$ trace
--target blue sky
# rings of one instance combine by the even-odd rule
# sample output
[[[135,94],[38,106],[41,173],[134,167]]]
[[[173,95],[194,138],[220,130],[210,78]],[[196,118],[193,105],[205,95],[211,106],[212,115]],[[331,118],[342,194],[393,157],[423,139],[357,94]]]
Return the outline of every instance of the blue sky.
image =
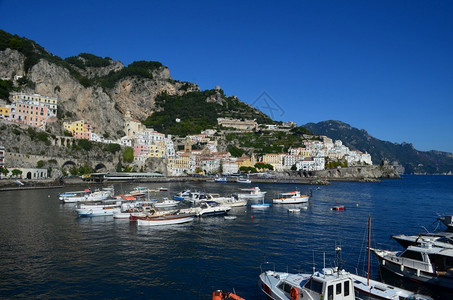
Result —
[[[34,40],[50,52],[63,58],[85,52],[122,61],[125,65],[138,60],[156,60],[169,67],[173,78],[197,83],[203,89],[210,89],[218,85],[229,95],[235,95],[246,103],[254,104],[267,113],[273,113],[276,120],[292,120],[299,124],[335,119],[365,130],[378,139],[399,143],[413,143],[416,149],[453,152],[453,1],[395,1],[353,1],[244,1],[107,1],[38,1],[0,0],[0,29]],[[267,110],[261,96],[264,91],[272,98],[268,101],[276,110]]]

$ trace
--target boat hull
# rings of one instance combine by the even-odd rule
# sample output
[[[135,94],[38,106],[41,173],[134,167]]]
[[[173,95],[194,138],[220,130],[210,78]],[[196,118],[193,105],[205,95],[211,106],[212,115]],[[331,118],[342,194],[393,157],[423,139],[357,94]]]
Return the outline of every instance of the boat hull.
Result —
[[[273,201],[274,204],[298,204],[305,203],[309,201],[309,196],[300,196],[302,197],[286,198],[274,198]]]
[[[186,223],[193,221],[194,217],[193,215],[184,216],[178,215],[174,216],[165,216],[146,218],[141,219],[137,219],[137,225],[142,226],[155,226],[170,225]]]

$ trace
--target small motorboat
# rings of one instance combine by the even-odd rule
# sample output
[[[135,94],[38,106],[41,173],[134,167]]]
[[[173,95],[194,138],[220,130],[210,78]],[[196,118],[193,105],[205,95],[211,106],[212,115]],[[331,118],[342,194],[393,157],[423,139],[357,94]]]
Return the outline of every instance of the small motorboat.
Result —
[[[288,209],[288,212],[291,213],[300,213],[301,212],[300,208],[295,209],[297,208],[295,208],[291,208],[293,209]]]
[[[266,209],[270,207],[270,203],[264,203],[264,199],[263,197],[262,203],[259,203],[251,204],[251,209]]]
[[[266,192],[262,192],[259,187],[252,187],[254,188],[241,189],[241,191],[247,192],[249,193],[239,193],[238,195],[238,199],[244,199],[246,200],[251,199],[249,200],[259,199],[257,200],[264,198]]]
[[[237,218],[237,216],[230,215],[226,215],[225,217],[224,215],[224,219],[229,220],[233,220]]]
[[[345,207],[343,206],[335,206],[330,209],[336,211],[341,211],[345,210]]]
[[[164,187],[160,187],[159,190],[160,191],[168,191],[168,188]]]
[[[214,181],[218,183],[226,183],[227,181],[226,177],[217,177]]]
[[[234,293],[226,291],[221,290],[217,290],[212,293],[212,300],[221,300],[225,299],[238,300],[245,300],[245,299],[239,296]]]
[[[238,178],[237,181],[237,183],[240,183],[251,184],[251,180],[247,178]]]

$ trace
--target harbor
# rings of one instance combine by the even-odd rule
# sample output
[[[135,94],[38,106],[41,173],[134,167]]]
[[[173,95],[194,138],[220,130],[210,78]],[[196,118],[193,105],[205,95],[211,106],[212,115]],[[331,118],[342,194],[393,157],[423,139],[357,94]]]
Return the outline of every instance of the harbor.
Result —
[[[447,226],[439,221],[437,213],[453,212],[452,176],[406,176],[401,180],[384,180],[378,183],[334,182],[330,185],[316,186],[276,183],[256,183],[184,181],[144,183],[117,183],[113,185],[116,194],[126,194],[144,186],[152,199],[160,203],[187,189],[224,196],[248,193],[251,188],[258,187],[269,207],[265,209],[251,209],[250,205],[230,208],[227,216],[198,217],[183,223],[160,226],[142,226],[125,219],[115,219],[111,216],[81,217],[77,215],[75,204],[64,204],[57,198],[61,193],[82,190],[90,184],[35,190],[2,191],[0,206],[0,235],[5,246],[0,249],[4,279],[0,285],[0,294],[6,298],[62,298],[66,297],[91,298],[211,299],[212,291],[221,290],[231,291],[245,299],[267,299],[257,282],[261,273],[260,266],[265,262],[274,262],[277,271],[293,273],[309,273],[338,265],[335,248],[341,247],[341,268],[353,273],[360,273],[364,270],[368,215],[372,220],[371,248],[400,251],[405,249],[389,236],[399,234],[416,235],[423,231],[422,225],[429,231],[446,230]],[[445,294],[424,285],[401,282],[390,276],[381,277],[379,262],[373,254],[371,258],[370,276],[372,280],[387,281],[415,292],[427,294],[434,299],[445,299]],[[280,195],[297,190],[306,195],[310,188],[312,193],[307,203],[291,204],[272,203]],[[345,210],[335,211],[330,208],[344,205]],[[101,189],[111,185],[92,185]],[[289,209],[299,209],[297,214]]]

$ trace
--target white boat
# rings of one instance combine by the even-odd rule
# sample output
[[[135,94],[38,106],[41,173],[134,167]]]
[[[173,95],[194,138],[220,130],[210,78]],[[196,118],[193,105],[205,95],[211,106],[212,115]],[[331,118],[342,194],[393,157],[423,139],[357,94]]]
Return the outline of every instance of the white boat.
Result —
[[[453,249],[453,232],[438,232],[436,233],[424,233],[417,235],[406,235],[402,234],[398,235],[392,235],[391,237],[395,240],[402,246],[405,248],[412,245],[418,245],[424,243],[432,243],[433,246],[437,247],[448,248]]]
[[[391,299],[400,300],[404,299],[431,300],[433,298],[418,294],[373,280],[367,281],[367,278],[352,274],[336,268],[325,268],[320,272],[314,272],[312,275],[308,274],[294,274],[283,272],[276,272],[273,270],[268,270],[260,274],[258,284],[262,291],[270,298],[276,300],[308,299],[315,300],[329,299],[334,300],[377,299]]]
[[[96,207],[80,208],[76,209],[77,214],[82,217],[83,216],[91,217],[100,216],[111,216],[115,213],[121,212],[120,208],[116,206],[108,206],[104,207]]]
[[[173,198],[175,200],[184,200],[188,197],[190,196],[191,192],[191,190],[187,190],[180,192],[176,194]]]
[[[154,216],[142,218],[137,219],[137,225],[140,226],[154,226],[169,225],[180,224],[189,222],[193,221],[194,217],[194,215],[186,214],[175,214],[177,215],[155,216]]]
[[[200,202],[198,207],[194,207],[180,210],[181,213],[185,213],[194,214],[198,217],[213,216],[222,215],[226,215],[231,210],[231,206],[221,205],[214,201],[203,201],[201,202]]]
[[[265,197],[266,192],[262,192],[259,187],[252,187],[254,188],[246,189],[241,189],[241,191],[247,192],[249,193],[239,193],[238,195],[238,199],[253,200],[257,199],[261,199]]]
[[[237,183],[241,183],[250,184],[252,183],[250,179],[246,178],[242,178],[240,176],[237,180]]]
[[[247,204],[247,200],[239,200],[232,196],[230,197],[222,197],[218,194],[208,194],[208,200],[214,201],[222,205],[233,207],[237,207],[246,206]]]
[[[86,189],[82,191],[78,191],[64,192],[59,194],[59,200],[63,201],[65,198],[79,196],[84,195],[90,193],[90,190],[88,189]]]
[[[297,208],[291,208],[293,209],[288,209],[288,212],[291,213],[300,213],[301,211],[301,209],[299,208],[295,209]]]
[[[378,259],[381,266],[391,272],[399,276],[407,278],[414,281],[424,283],[433,286],[445,288],[453,292],[453,249],[449,248],[436,247],[430,242],[424,242],[419,245],[408,246],[404,251],[393,251],[377,249],[371,249]]]
[[[82,194],[80,195],[67,197],[63,198],[63,202],[66,203],[75,203],[83,201],[87,202],[94,201],[98,201],[107,199],[113,195],[113,188],[104,188],[101,190],[97,190],[94,192]]]
[[[296,204],[305,203],[309,201],[309,196],[307,195],[302,195],[299,193],[301,192],[296,190],[291,192],[283,193],[279,194],[278,198],[273,198],[273,203],[276,204]]]
[[[224,219],[229,220],[233,220],[237,218],[237,216],[230,215],[226,215],[225,217],[224,215]]]
[[[154,207],[159,208],[163,208],[174,207],[178,206],[180,202],[175,200],[167,199],[169,198],[164,198],[163,201],[154,203]]]

